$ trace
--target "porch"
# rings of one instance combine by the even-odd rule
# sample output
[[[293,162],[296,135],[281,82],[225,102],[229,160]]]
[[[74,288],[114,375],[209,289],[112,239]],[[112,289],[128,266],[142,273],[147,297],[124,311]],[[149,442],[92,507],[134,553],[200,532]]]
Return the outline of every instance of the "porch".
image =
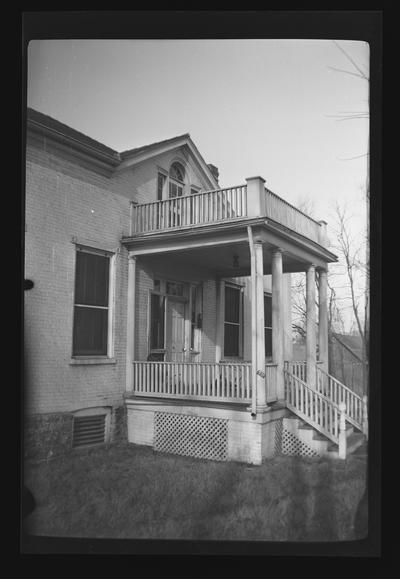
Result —
[[[121,240],[129,252],[126,404],[131,441],[166,449],[179,448],[182,441],[190,447],[195,439],[209,439],[209,455],[220,432],[225,432],[224,454],[228,459],[259,463],[276,452],[283,427],[281,421],[294,414],[332,442],[343,449],[346,418],[345,402],[327,391],[319,370],[327,372],[327,266],[337,258],[327,248],[325,222],[316,222],[265,188],[263,178],[247,178],[247,185],[132,206],[130,235]],[[307,351],[303,374],[290,366],[290,358],[285,357],[284,315],[285,305],[283,276],[288,272],[305,272],[307,284]],[[235,325],[237,320],[226,321],[226,286],[239,277],[248,277],[249,303],[247,354],[238,348],[232,360],[225,354],[226,325]],[[265,276],[271,276],[271,320],[272,346],[270,360],[266,357]],[[162,341],[153,343],[152,295],[156,295],[155,304],[160,303],[158,334]],[[198,314],[194,289],[206,283],[212,288],[204,299],[204,309]],[[137,291],[137,268],[146,272],[147,299]],[[194,347],[192,328],[207,340],[207,347]],[[140,342],[136,327],[142,328],[147,310],[147,337]],[[176,290],[161,289],[161,283]],[[166,438],[166,447],[156,441]],[[318,278],[318,318],[316,308]],[[360,426],[360,415],[353,420]]]

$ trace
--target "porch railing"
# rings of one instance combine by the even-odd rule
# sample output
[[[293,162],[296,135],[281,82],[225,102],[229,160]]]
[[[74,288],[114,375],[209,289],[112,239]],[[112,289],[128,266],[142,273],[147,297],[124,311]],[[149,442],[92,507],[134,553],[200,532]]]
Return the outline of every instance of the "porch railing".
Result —
[[[307,382],[306,375],[306,362],[304,361],[285,361],[284,365],[284,369],[303,381],[303,382]]]
[[[141,233],[223,221],[247,217],[247,186],[242,185],[228,188],[204,192],[132,206],[132,234]]]
[[[165,398],[203,400],[226,401],[242,403],[249,403],[252,397],[251,362],[192,363],[181,362],[150,362],[134,361],[133,365],[134,383],[133,393],[137,395],[150,396]],[[265,367],[265,380],[267,395],[267,402],[271,402],[277,399],[277,365],[269,362]]]
[[[157,362],[144,362],[134,361],[134,394],[138,395],[180,399],[208,400],[247,403],[251,401],[251,363],[201,363]]]

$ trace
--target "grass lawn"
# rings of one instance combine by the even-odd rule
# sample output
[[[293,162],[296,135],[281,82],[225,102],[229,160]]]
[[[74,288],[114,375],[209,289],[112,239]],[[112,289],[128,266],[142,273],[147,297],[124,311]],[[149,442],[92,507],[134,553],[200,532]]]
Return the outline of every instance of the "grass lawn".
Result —
[[[26,521],[26,529],[30,534],[63,537],[154,539],[308,541],[333,541],[363,538],[367,532],[353,530],[358,505],[365,491],[367,460],[364,454],[352,455],[346,461],[282,456],[266,460],[261,467],[229,462],[214,462],[157,453],[148,448],[125,444],[76,451],[65,457],[57,458],[49,462],[28,462],[25,466],[25,483],[34,495],[37,505]]]

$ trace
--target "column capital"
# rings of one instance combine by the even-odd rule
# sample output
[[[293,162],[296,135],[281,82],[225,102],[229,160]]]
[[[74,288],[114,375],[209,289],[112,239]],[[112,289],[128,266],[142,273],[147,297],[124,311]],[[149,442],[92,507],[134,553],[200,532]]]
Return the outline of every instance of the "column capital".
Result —
[[[275,247],[271,250],[271,254],[273,255],[276,254],[281,254],[283,253],[283,249],[280,247]]]
[[[128,259],[131,261],[135,261],[137,260],[137,256],[132,254],[128,254]]]
[[[311,268],[316,269],[316,264],[312,263],[308,263],[310,264],[307,264],[306,271],[310,270]]]
[[[319,266],[316,268],[320,275],[321,274],[327,274],[328,272],[328,267],[327,265],[323,267],[321,266]]]

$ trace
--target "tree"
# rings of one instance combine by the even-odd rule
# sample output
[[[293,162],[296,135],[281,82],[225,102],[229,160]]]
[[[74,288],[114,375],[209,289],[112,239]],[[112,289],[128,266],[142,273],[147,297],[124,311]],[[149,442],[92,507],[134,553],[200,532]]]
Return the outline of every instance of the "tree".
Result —
[[[370,193],[370,181],[369,177],[370,169],[370,145],[368,140],[367,152],[358,156],[343,160],[351,160],[366,155],[367,159],[367,171],[365,191],[366,207],[366,219],[367,223],[366,230],[365,259],[364,263],[365,275],[364,311],[363,328],[360,332],[360,324],[357,320],[357,326],[363,341],[364,361],[364,383],[368,391],[368,373],[366,369],[366,365],[369,354],[369,292],[370,270],[369,241],[370,236],[369,229]],[[350,113],[345,113],[337,120],[369,119],[370,95],[370,82],[369,75],[363,70],[337,41],[333,40],[334,44],[352,65],[352,70],[345,70],[329,67],[330,69],[357,77],[362,80],[368,82],[368,111],[358,111]],[[357,307],[357,312],[356,321],[360,312]]]
[[[336,202],[335,207],[335,221],[334,225],[335,241],[332,245],[333,251],[338,254],[339,260],[331,269],[331,282],[338,284],[337,278],[346,279],[346,286],[341,288],[343,295],[342,300],[349,300],[353,318],[357,332],[361,340],[362,348],[363,382],[367,389],[368,381],[368,320],[367,316],[369,299],[369,265],[364,258],[365,254],[365,238],[361,235],[355,235],[351,233],[351,220],[346,207],[341,207]]]
[[[367,385],[368,349],[367,345],[368,335],[366,331],[366,321],[363,317],[365,305],[368,300],[368,268],[364,258],[364,250],[365,238],[356,230],[352,230],[352,221],[346,206],[342,207],[337,203],[334,208],[334,218],[330,228],[331,250],[338,255],[338,262],[331,264],[328,273],[328,335],[330,347],[329,352],[329,366],[336,378],[344,382],[346,375],[342,349],[339,353],[339,360],[333,360],[333,347],[334,341],[340,342],[338,335],[352,333],[354,326],[362,342],[362,350],[363,384]],[[304,273],[292,274],[292,327],[295,335],[304,341],[306,334],[306,282]],[[298,205],[301,210],[312,217],[310,210],[312,204],[307,200],[302,199]],[[316,273],[316,284],[318,289],[319,278]],[[316,309],[319,301],[316,301]]]

